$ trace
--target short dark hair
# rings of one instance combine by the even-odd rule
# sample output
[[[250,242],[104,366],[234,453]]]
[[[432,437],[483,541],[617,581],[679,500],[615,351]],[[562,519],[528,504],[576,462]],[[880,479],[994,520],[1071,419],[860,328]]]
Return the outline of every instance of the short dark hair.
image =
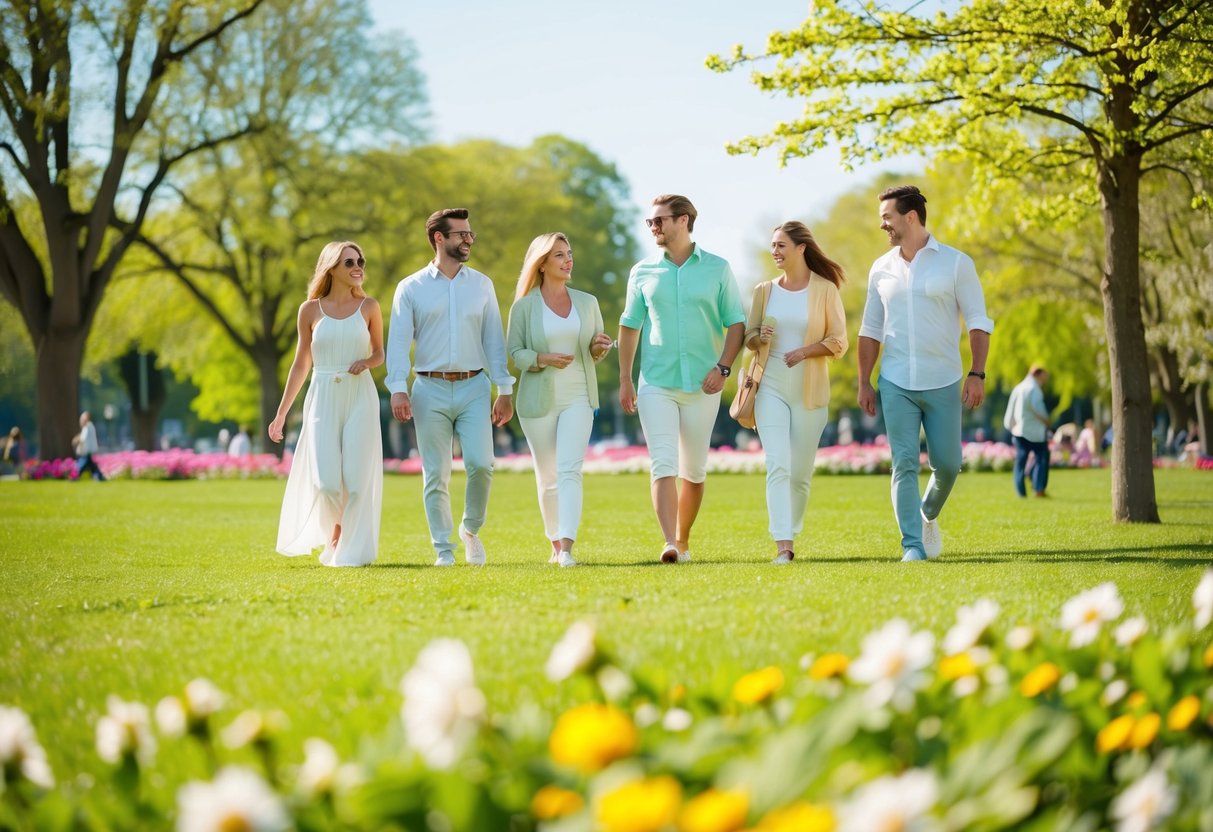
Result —
[[[927,217],[926,204],[927,200],[916,185],[901,185],[888,188],[881,192],[878,198],[881,202],[890,199],[895,199],[898,213],[904,215],[911,211],[918,213],[920,223],[925,226]]]
[[[692,232],[697,215],[697,211],[691,201],[685,196],[674,194],[663,194],[653,198],[652,205],[657,206],[666,206],[674,216],[686,215],[688,219],[688,232]]]
[[[458,219],[467,220],[470,212],[465,208],[448,208],[436,211],[430,215],[426,222],[427,240],[436,253],[437,246],[434,236],[438,232],[448,237],[451,227],[450,219]]]

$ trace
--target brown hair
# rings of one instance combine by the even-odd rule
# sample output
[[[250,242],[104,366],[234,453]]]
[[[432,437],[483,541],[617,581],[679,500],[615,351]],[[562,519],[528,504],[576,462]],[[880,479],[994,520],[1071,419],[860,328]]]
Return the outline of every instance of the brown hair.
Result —
[[[352,248],[357,251],[359,257],[365,259],[363,251],[359,245],[352,241],[334,241],[325,245],[320,254],[312,277],[308,285],[307,298],[311,300],[323,298],[331,292],[333,283],[331,271],[340,261],[345,248]],[[353,294],[357,297],[365,297],[365,291],[360,287],[354,287]]]
[[[896,208],[899,214],[904,215],[911,211],[915,211],[918,215],[920,224],[925,226],[927,217],[926,204],[927,200],[916,185],[901,185],[887,188],[879,194],[878,200],[882,202],[889,199],[896,199]]]
[[[451,227],[450,219],[458,219],[467,220],[470,212],[465,208],[448,208],[436,211],[427,219],[426,224],[427,239],[432,248],[436,253],[437,247],[433,236],[438,232],[448,237]]]
[[[542,283],[542,278],[539,271],[540,267],[552,251],[559,240],[571,247],[571,243],[563,232],[551,232],[537,237],[532,241],[526,253],[517,286],[515,300],[520,299],[530,292],[534,287]]]
[[[695,221],[697,217],[697,210],[687,197],[674,194],[664,194],[656,197],[652,200],[652,206],[666,206],[674,216],[686,215],[688,219],[687,228],[689,232],[693,231]]]
[[[803,223],[799,221],[789,221],[775,227],[774,231],[783,231],[792,241],[794,245],[805,245],[804,258],[809,270],[826,278],[839,288],[846,279],[844,270],[838,263],[827,257],[813,236],[809,228]]]

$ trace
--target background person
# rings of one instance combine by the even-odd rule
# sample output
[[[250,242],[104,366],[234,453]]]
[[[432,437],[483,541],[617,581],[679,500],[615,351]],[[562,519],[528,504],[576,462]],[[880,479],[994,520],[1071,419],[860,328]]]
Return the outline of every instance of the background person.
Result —
[[[594,296],[568,287],[574,263],[568,237],[558,232],[538,236],[529,246],[519,278],[515,301],[509,315],[507,349],[520,374],[514,405],[533,458],[540,510],[545,530],[552,547],[551,561],[565,567],[577,565],[571,553],[580,521],[583,502],[582,468],[599,400],[594,365],[610,351],[611,337],[606,335],[598,303]]]
[[[845,313],[839,289],[845,278],[843,269],[825,255],[805,224],[793,220],[776,227],[771,242],[772,259],[783,274],[756,289],[746,332],[746,344],[756,353],[762,342],[771,342],[769,356],[755,402],[755,418],[766,461],[766,492],[770,532],[776,543],[775,564],[788,564],[794,560],[794,537],[802,531],[817,449],[827,422],[830,391],[827,360],[841,358],[848,346]]]
[[[281,442],[290,409],[311,368],[313,377],[304,401],[302,426],[293,457],[282,505],[276,549],[284,555],[309,555],[316,547],[323,546],[320,562],[327,566],[362,566],[376,560],[381,512],[383,467],[378,398],[369,370],[384,362],[382,315],[378,303],[364,293],[365,257],[355,242],[329,242],[321,251],[304,301],[298,312],[298,344],[278,410],[267,431],[271,441]]]
[[[84,472],[89,472],[96,481],[106,481],[105,477],[94,458],[99,449],[97,429],[91,418],[89,411],[83,411],[80,416],[81,431],[76,438],[75,442],[78,456],[76,468],[77,480],[81,477]]]
[[[1013,479],[1015,490],[1020,497],[1026,497],[1025,479],[1029,457],[1032,458],[1030,475],[1035,496],[1046,497],[1050,459],[1048,443],[1048,430],[1051,424],[1043,393],[1043,385],[1047,383],[1048,371],[1040,365],[1033,365],[1025,378],[1012,390],[1004,416],[1004,426],[1011,434],[1016,453],[1013,471]]]

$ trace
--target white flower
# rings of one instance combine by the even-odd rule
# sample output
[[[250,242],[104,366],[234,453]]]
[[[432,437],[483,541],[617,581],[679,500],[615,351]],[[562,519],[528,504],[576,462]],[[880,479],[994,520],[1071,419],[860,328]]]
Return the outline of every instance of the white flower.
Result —
[[[675,707],[669,709],[663,717],[662,724],[665,730],[676,733],[684,731],[690,728],[693,722],[693,717],[691,713],[684,709]]]
[[[402,715],[408,743],[434,768],[445,769],[453,765],[485,716],[486,703],[483,695],[474,685],[474,673],[470,655],[463,642],[451,639],[437,639],[429,643],[420,653],[413,668],[405,676],[402,683],[404,698]]]
[[[304,742],[305,760],[299,770],[297,784],[299,791],[306,795],[312,796],[332,791],[339,771],[340,760],[333,746],[320,738],[310,738]]]
[[[1115,584],[1111,582],[1107,582],[1071,598],[1063,606],[1061,616],[1061,627],[1071,633],[1070,646],[1076,648],[1092,643],[1098,635],[1104,622],[1114,620],[1120,616],[1123,611],[1123,604]]]
[[[148,764],[155,755],[156,743],[151,731],[148,709],[141,703],[127,702],[115,695],[107,697],[107,713],[97,721],[95,742],[97,753],[106,763],[117,764],[128,755],[132,755],[142,764]]]
[[[203,677],[193,680],[186,685],[185,692],[185,707],[191,722],[206,719],[218,711],[223,707],[225,698],[223,693],[212,683]]]
[[[899,776],[886,776],[868,784],[856,792],[841,809],[839,820],[839,832],[867,832],[896,829],[902,832],[917,832],[934,828],[933,820],[927,814],[933,807],[937,799],[938,785],[932,772],[920,769],[912,769]]]
[[[611,701],[619,701],[628,695],[634,688],[634,684],[630,676],[614,665],[605,665],[598,672],[596,676],[598,683],[607,699]]]
[[[646,702],[637,706],[635,710],[634,717],[635,724],[641,728],[647,727],[657,722],[661,717],[661,712],[654,704]]]
[[[1126,681],[1122,679],[1115,679],[1107,685],[1101,695],[1100,701],[1103,706],[1109,707],[1122,699],[1128,693],[1128,685]]]
[[[154,713],[156,722],[162,734],[167,737],[179,737],[185,734],[187,723],[187,719],[184,705],[179,698],[170,696],[164,698],[156,705]]]
[[[1007,635],[1005,641],[1007,647],[1013,650],[1020,651],[1024,650],[1030,647],[1035,640],[1036,634],[1033,628],[1025,625],[1021,625],[1011,630]]]
[[[909,624],[901,619],[893,619],[881,629],[865,636],[862,645],[862,654],[849,666],[848,673],[853,680],[871,685],[865,698],[870,707],[881,707],[891,702],[900,710],[907,710],[913,704],[913,691],[924,686],[929,680],[929,675],[922,671],[932,663],[934,650],[934,636],[926,631],[912,633]]]
[[[1144,636],[1149,628],[1148,622],[1144,617],[1138,616],[1122,622],[1114,631],[1114,637],[1117,644],[1124,648],[1129,648]]]
[[[290,818],[282,802],[258,774],[249,769],[240,767],[228,767],[221,770],[212,782],[191,782],[180,788],[177,795],[178,813],[176,828],[179,832],[224,832],[237,829],[252,832],[274,832],[290,828]]]
[[[272,711],[264,713],[254,710],[246,710],[239,714],[234,721],[221,732],[221,737],[227,748],[238,749],[250,744],[267,740],[281,731],[286,723],[286,716],[281,711]]]
[[[1117,832],[1146,832],[1155,828],[1175,810],[1177,802],[1175,790],[1170,786],[1164,773],[1157,769],[1152,769],[1114,799],[1110,807],[1111,818],[1115,819]]]
[[[559,682],[588,667],[597,653],[595,641],[596,633],[594,625],[588,621],[578,621],[571,625],[559,642],[554,646],[545,667],[546,674],[551,681]]]
[[[944,642],[944,651],[946,655],[955,655],[974,647],[999,613],[1001,607],[995,602],[988,599],[981,599],[972,605],[960,607],[957,613],[957,623],[946,634]]]
[[[1213,621],[1213,569],[1208,569],[1202,576],[1193,594],[1193,605],[1195,613],[1194,625],[1197,630],[1203,629]]]
[[[44,789],[51,789],[54,785],[54,779],[43,748],[38,741],[33,726],[25,712],[18,708],[0,706],[0,772],[15,771],[32,783]],[[0,779],[0,791],[4,782]]]

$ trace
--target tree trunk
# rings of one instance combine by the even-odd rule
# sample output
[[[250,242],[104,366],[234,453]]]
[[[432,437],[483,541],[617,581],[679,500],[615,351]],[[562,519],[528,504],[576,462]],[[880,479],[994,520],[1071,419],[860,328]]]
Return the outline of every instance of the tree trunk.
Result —
[[[1100,165],[1099,178],[1104,226],[1105,262],[1101,286],[1110,363],[1113,437],[1112,450],[1112,497],[1114,521],[1159,523],[1153,472],[1152,433],[1152,406],[1148,361],[1142,313],[1140,274],[1140,202],[1141,157],[1137,156],[1115,156]]]
[[[1194,416],[1189,404],[1187,391],[1179,369],[1179,361],[1175,353],[1163,347],[1155,347],[1153,353],[1160,396],[1168,414],[1169,426],[1166,441],[1171,442],[1176,433],[1185,428]]]
[[[1211,422],[1208,395],[1208,385],[1204,381],[1195,385],[1195,407],[1200,445],[1200,453],[1204,456],[1211,456],[1209,430],[1213,426]]]
[[[79,419],[79,384],[88,326],[69,329],[48,328],[36,345],[37,385],[36,394],[39,458],[48,460],[75,456],[71,440],[80,432]]]
[[[250,436],[254,437],[254,447],[267,447],[269,451],[281,458],[285,448],[285,441],[281,443],[269,443],[263,438],[265,434],[264,430],[276,415],[282,392],[279,377],[279,368],[282,356],[274,350],[264,345],[258,345],[253,357],[258,370],[260,385],[260,394],[261,424],[257,426],[250,426]],[[289,429],[284,429],[284,434],[289,434]]]

